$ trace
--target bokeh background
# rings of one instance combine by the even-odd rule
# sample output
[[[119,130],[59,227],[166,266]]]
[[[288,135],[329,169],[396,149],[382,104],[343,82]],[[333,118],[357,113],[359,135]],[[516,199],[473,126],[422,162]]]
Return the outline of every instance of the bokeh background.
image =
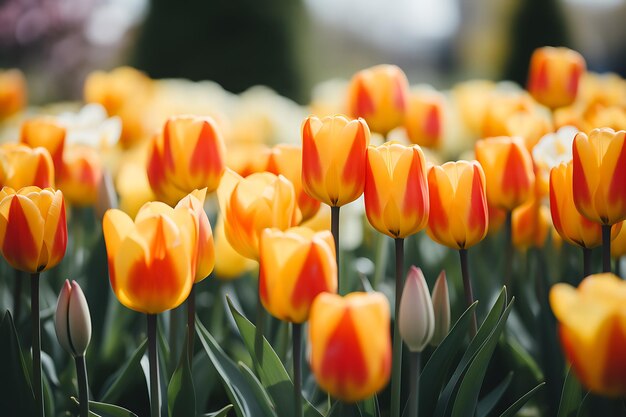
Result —
[[[601,72],[609,70],[626,76],[626,1],[621,0],[202,0],[4,0],[0,2],[0,67],[17,67],[26,73],[29,85],[29,102],[33,104],[81,98],[84,79],[93,69],[108,69],[125,64],[135,66],[154,78],[187,78],[193,80],[214,80],[230,91],[237,93],[257,84],[266,85],[301,104],[308,101],[315,86],[322,81],[336,78],[347,79],[357,70],[380,63],[397,64],[406,72],[411,83],[427,83],[445,89],[457,81],[471,78],[508,79],[524,84],[531,51],[538,46],[561,45],[578,50],[586,59],[590,70]]]

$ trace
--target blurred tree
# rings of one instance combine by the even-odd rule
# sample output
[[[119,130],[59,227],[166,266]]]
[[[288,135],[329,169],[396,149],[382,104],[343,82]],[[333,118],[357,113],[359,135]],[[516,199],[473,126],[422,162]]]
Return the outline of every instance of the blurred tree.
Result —
[[[302,82],[296,54],[299,32],[305,19],[302,2],[298,0],[277,0],[267,1],[245,0],[190,0],[182,2],[171,0],[152,0],[150,10],[137,43],[133,64],[155,78],[181,77],[197,80],[213,79],[229,91],[240,92],[256,84],[267,85],[281,94],[297,100],[302,99]]]

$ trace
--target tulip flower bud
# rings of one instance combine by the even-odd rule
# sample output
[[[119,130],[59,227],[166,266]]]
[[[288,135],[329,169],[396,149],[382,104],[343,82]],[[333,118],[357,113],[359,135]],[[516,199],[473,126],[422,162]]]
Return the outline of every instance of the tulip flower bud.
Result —
[[[0,119],[3,119],[13,115],[21,110],[25,107],[27,100],[27,84],[23,74],[20,70],[14,69],[10,69],[12,70],[0,71]]]
[[[97,215],[97,218],[101,220],[108,209],[115,209],[119,207],[119,204],[113,181],[109,172],[105,170],[102,174],[97,189],[98,190],[96,203],[95,207],[95,211]]]
[[[55,183],[55,173],[52,159],[48,150],[42,147],[32,148],[26,145],[11,143],[7,143],[0,146],[0,186],[7,186],[17,190],[29,186],[36,186],[41,188],[54,187]]]
[[[56,175],[59,176],[63,169],[63,153],[65,142],[66,130],[55,118],[44,116],[25,121],[21,127],[20,142],[31,147],[44,147],[49,151],[53,161]]]
[[[439,148],[443,133],[442,128],[444,124],[443,116],[444,114],[444,96],[435,90],[425,89],[411,92],[409,98],[404,120],[404,125],[408,137],[411,142],[424,147],[433,148]]]
[[[433,336],[435,328],[433,305],[426,281],[421,270],[415,266],[411,266],[406,279],[400,302],[399,317],[395,318],[399,321],[399,330],[402,338],[412,352],[421,352],[430,341]]]
[[[89,344],[91,336],[91,321],[89,309],[87,302],[81,288],[77,282],[66,280],[64,284],[58,299],[55,317],[55,327],[58,340],[63,348],[75,357],[84,356]]]
[[[66,148],[63,158],[63,168],[62,173],[58,178],[57,184],[58,188],[62,190],[67,201],[71,204],[77,206],[91,206],[95,205],[98,195],[98,186],[100,182],[102,174],[102,170],[100,156],[94,148],[86,146],[77,145]]]
[[[445,270],[442,270],[437,279],[432,292],[432,300],[434,315],[434,330],[432,338],[430,342],[431,346],[438,346],[445,338],[449,333],[451,321],[449,294]]]

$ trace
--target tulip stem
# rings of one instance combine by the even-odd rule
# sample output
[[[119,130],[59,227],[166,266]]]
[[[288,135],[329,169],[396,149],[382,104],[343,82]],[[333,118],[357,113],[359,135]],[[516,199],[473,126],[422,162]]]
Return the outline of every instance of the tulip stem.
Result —
[[[465,299],[466,303],[466,308],[468,308],[474,303],[474,299],[469,270],[468,261],[468,254],[467,249],[459,249],[462,278],[463,282]],[[472,339],[476,336],[477,332],[477,321],[475,309],[472,313],[472,319],[470,325],[470,339]]]
[[[622,277],[621,266],[621,257],[617,257],[615,260],[615,275],[617,275],[619,277],[624,278]]]
[[[157,314],[147,314],[148,344],[150,375],[150,390],[151,412],[151,417],[159,417],[160,413],[159,371],[158,364],[157,337]]]
[[[418,417],[419,394],[420,380],[421,352],[410,352],[410,389],[409,412],[408,417]]]
[[[293,352],[292,350],[293,362],[294,388],[294,409],[295,407],[294,417],[302,417],[303,413],[302,404],[301,381],[301,340],[302,324],[298,323],[292,323]]]
[[[588,276],[592,273],[591,268],[591,257],[592,253],[591,249],[583,247],[582,249],[583,255],[583,279]]]
[[[170,353],[169,357],[168,370],[170,374],[173,373],[177,366],[178,351],[178,335],[179,321],[181,318],[178,313],[179,309],[175,308],[170,310],[169,311],[169,341]]]
[[[403,278],[404,270],[404,239],[398,237],[395,241],[396,278],[395,289],[395,310],[394,323],[393,348],[391,394],[391,417],[400,417],[401,387],[402,349],[402,341],[399,332],[399,318],[400,300],[404,282]]]
[[[255,359],[257,363],[257,372],[259,372],[263,361],[263,339],[264,327],[266,316],[266,312],[261,300],[260,293],[260,288],[259,286],[257,293],[257,310],[256,317],[255,340]],[[258,284],[260,285],[260,279]]]
[[[21,296],[22,292],[23,282],[22,272],[16,269],[15,270],[15,282],[13,296],[13,317],[17,327],[18,320],[21,314]]]
[[[513,291],[512,285],[513,281],[512,276],[513,252],[512,217],[512,212],[508,211],[506,215],[505,226],[505,243],[506,247],[505,256],[505,267],[504,284],[507,288],[507,292],[512,295]]]
[[[33,273],[31,276],[31,310],[32,332],[32,345],[33,367],[33,389],[37,408],[40,416],[44,416],[43,391],[41,360],[41,344],[39,298],[39,273]]]
[[[79,400],[80,413],[80,417],[89,417],[89,395],[87,373],[85,358],[83,355],[75,357],[76,370],[78,382]]]
[[[602,249],[603,271],[604,273],[611,272],[611,225],[602,225]]]
[[[331,232],[333,236],[335,245],[335,253],[338,275],[338,292],[340,295],[344,295],[348,292],[343,278],[340,273],[339,254],[339,226],[340,206],[331,206]]]
[[[188,347],[187,351],[190,365],[193,361],[194,350],[195,328],[195,284],[192,284],[191,290],[189,295],[187,299],[187,327]]]

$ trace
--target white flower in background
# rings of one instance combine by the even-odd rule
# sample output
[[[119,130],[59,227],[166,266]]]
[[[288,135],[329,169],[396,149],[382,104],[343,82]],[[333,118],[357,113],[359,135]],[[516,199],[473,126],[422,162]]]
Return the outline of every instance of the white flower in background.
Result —
[[[102,146],[107,147],[115,145],[120,138],[122,127],[121,119],[116,116],[109,118],[105,109],[99,104],[87,104],[77,112],[65,112],[58,115],[57,119],[60,124],[66,128],[66,144],[82,144],[94,147],[98,147]]]
[[[321,118],[325,116],[331,116],[337,114],[347,114],[347,101],[346,101],[348,86],[348,81],[343,79],[331,79],[326,81],[321,82],[314,86],[311,93],[312,97],[309,107],[310,112]]]
[[[557,132],[544,135],[534,147],[532,153],[533,159],[539,169],[544,172],[549,176],[550,169],[557,166],[561,163],[572,160],[572,144],[575,136],[578,132],[578,129],[572,126],[563,126]]]

